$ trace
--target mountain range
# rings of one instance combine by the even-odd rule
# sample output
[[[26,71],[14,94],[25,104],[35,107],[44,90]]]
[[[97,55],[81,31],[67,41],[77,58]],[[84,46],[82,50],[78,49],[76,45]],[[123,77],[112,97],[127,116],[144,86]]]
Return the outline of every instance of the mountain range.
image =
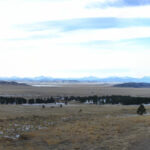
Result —
[[[19,77],[0,77],[0,81],[6,81],[23,82],[92,82],[109,83],[119,83],[132,82],[136,82],[140,83],[141,82],[150,83],[150,77],[146,76],[148,77],[139,78],[127,77],[113,77],[101,78],[92,76],[79,78],[56,78],[50,77],[40,76],[38,77],[27,77],[23,78]]]

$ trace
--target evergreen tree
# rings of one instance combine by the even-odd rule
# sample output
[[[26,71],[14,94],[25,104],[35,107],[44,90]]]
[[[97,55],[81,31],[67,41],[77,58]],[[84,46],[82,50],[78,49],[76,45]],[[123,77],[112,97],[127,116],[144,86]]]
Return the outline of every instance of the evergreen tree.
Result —
[[[146,109],[145,109],[144,105],[141,104],[138,108],[137,110],[137,114],[142,115],[146,113]]]

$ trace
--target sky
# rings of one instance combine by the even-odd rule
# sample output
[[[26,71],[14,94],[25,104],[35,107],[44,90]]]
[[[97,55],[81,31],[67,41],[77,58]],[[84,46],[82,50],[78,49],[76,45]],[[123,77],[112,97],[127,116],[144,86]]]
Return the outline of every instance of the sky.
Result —
[[[61,77],[67,78],[78,77],[84,77],[91,76],[102,77],[117,76],[122,77],[126,76],[137,77],[150,76],[150,0],[0,0],[0,77],[7,77],[15,76],[22,77],[34,77],[38,76]]]

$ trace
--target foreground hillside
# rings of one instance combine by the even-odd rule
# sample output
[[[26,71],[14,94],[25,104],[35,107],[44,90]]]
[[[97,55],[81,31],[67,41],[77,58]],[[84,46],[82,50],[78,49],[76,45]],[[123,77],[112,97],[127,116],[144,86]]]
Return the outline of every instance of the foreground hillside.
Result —
[[[150,115],[141,116],[137,116],[136,113],[137,106],[115,106],[107,105],[103,106],[89,105],[73,105],[61,108],[57,107],[47,107],[43,109],[39,106],[26,106],[6,105],[0,106],[0,150],[69,150],[132,150],[136,149],[136,144],[139,144],[150,137]],[[148,112],[150,112],[150,107],[146,107]]]

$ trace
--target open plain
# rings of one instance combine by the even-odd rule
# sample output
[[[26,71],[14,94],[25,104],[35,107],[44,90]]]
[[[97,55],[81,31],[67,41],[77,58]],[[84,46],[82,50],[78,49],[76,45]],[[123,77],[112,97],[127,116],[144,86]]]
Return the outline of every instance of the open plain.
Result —
[[[118,95],[129,96],[150,97],[150,88],[130,88],[114,87],[110,84],[104,84],[86,83],[80,83],[74,84],[70,83],[70,84],[63,83],[59,83],[53,84],[55,83],[50,83],[46,85],[38,84],[38,86],[34,86],[8,85],[0,85],[0,96],[18,96],[30,98],[39,97],[59,96],[94,96],[92,95],[105,96]],[[33,85],[32,82],[31,85]]]
[[[147,114],[142,116],[137,115],[136,113],[138,106],[136,105],[132,106],[114,105],[105,105],[83,104],[75,102],[71,102],[66,106],[61,107],[48,105],[44,108],[40,105],[0,105],[0,150],[140,150],[144,149],[148,150],[149,146],[150,130],[150,106],[146,104]],[[37,97],[62,96],[86,96],[97,95],[101,96],[110,95],[125,95],[150,97],[150,88],[117,88],[109,85],[95,84],[60,84],[49,87],[19,86],[8,85],[0,86],[0,96],[8,96]]]

